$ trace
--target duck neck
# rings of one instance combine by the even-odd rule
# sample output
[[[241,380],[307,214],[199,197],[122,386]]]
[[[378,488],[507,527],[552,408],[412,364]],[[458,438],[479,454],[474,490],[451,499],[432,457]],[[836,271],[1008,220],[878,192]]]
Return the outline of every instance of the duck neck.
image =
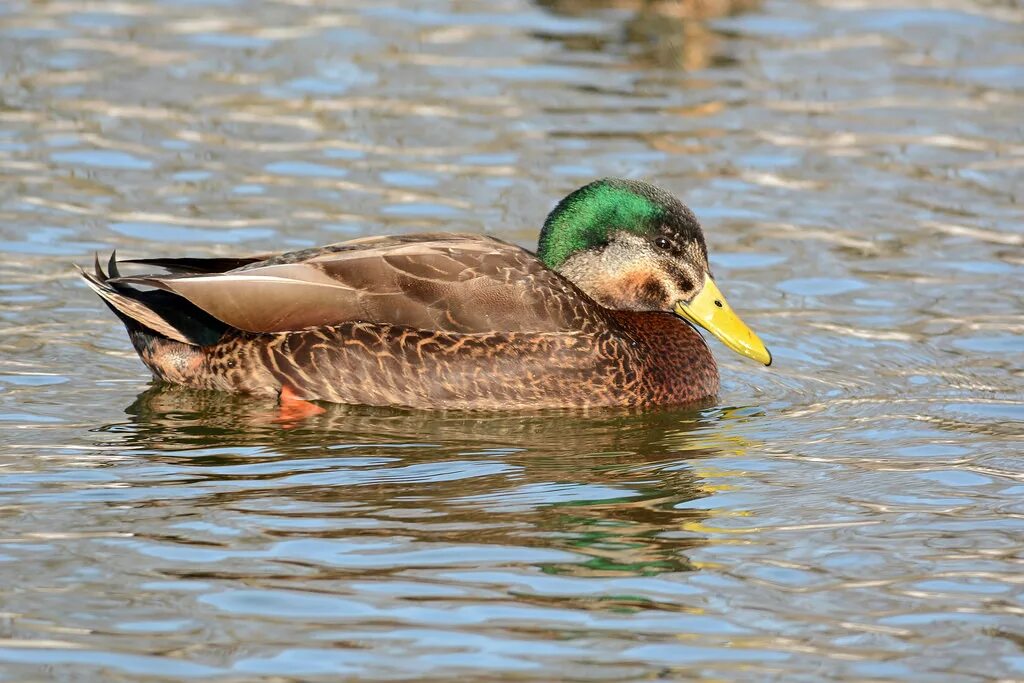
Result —
[[[709,347],[699,332],[686,322],[671,313],[657,312],[611,311],[612,315],[635,344],[637,361],[643,369],[642,375],[652,391],[663,392],[666,402],[685,403],[715,396],[719,389],[719,375],[717,365]]]

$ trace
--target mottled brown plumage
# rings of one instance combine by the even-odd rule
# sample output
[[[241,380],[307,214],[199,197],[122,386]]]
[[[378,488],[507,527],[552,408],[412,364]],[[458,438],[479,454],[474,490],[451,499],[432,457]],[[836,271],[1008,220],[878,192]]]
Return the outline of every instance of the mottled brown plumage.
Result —
[[[299,398],[344,403],[456,409],[509,409],[607,405],[636,406],[683,403],[713,396],[718,390],[718,369],[701,335],[688,323],[669,311],[680,296],[677,273],[682,267],[690,284],[705,262],[641,266],[652,258],[638,252],[636,232],[620,235],[612,227],[594,243],[561,251],[572,256],[567,266],[595,291],[586,292],[527,250],[490,237],[461,234],[431,234],[368,238],[274,256],[237,259],[161,259],[136,261],[169,269],[173,274],[121,277],[112,255],[107,276],[98,263],[84,278],[126,325],[137,352],[158,379],[193,387],[276,396],[286,387]],[[616,310],[600,304],[607,291],[637,310]],[[702,241],[686,253],[706,256]],[[662,216],[655,221],[664,231],[673,216]],[[598,266],[602,252],[610,263]]]

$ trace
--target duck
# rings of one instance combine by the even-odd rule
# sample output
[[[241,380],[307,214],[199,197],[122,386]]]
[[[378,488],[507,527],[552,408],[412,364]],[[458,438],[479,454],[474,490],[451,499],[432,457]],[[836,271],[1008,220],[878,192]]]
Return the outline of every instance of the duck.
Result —
[[[731,308],[712,277],[703,230],[694,213],[673,194],[638,179],[603,178],[576,189],[559,202],[543,222],[536,253],[485,234],[429,233],[366,237],[314,248],[244,257],[118,259],[113,252],[104,271],[97,255],[92,272],[79,268],[80,275],[125,326],[134,349],[156,380],[201,389],[251,394],[312,405],[316,402],[449,410],[508,410],[607,407],[647,408],[712,400],[719,391],[719,368],[698,326],[743,356],[770,366],[772,354]],[[161,273],[121,275],[119,262],[159,268]]]

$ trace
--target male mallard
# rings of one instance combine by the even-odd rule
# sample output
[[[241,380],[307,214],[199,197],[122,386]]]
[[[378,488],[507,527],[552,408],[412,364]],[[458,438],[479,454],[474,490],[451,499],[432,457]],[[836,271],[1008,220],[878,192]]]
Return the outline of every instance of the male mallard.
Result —
[[[345,403],[433,408],[496,409],[677,404],[714,396],[720,387],[716,363],[704,340],[690,323],[701,325],[738,353],[770,365],[771,353],[730,309],[710,274],[704,237],[695,215],[671,194],[640,181],[604,178],[576,190],[559,203],[544,222],[537,254],[485,235],[431,234],[364,238],[318,248],[250,258],[144,259],[136,262],[165,268],[175,274],[121,277],[112,255],[107,276],[97,262],[94,274],[81,272],[89,285],[124,322],[137,353],[158,379],[191,387]]]

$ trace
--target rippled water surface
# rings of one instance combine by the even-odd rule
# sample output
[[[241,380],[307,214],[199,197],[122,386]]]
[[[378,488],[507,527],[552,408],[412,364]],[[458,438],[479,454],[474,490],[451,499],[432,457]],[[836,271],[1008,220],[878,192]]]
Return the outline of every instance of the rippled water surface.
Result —
[[[275,1],[107,2],[10,0],[0,5],[0,645],[0,672],[11,680],[327,680],[366,678],[639,680],[651,678],[1024,680],[1024,227],[1024,8],[1012,1],[840,0],[803,2],[512,0],[396,3]],[[120,325],[71,270],[116,247],[123,256],[244,254],[308,246],[372,234],[435,230],[485,231],[529,246],[552,203],[582,183],[606,175],[648,178],[680,195],[704,221],[719,284],[775,353],[776,366],[763,369],[716,346],[725,384],[716,405],[698,410],[497,415],[338,408],[300,423],[277,423],[273,403],[151,386]]]

